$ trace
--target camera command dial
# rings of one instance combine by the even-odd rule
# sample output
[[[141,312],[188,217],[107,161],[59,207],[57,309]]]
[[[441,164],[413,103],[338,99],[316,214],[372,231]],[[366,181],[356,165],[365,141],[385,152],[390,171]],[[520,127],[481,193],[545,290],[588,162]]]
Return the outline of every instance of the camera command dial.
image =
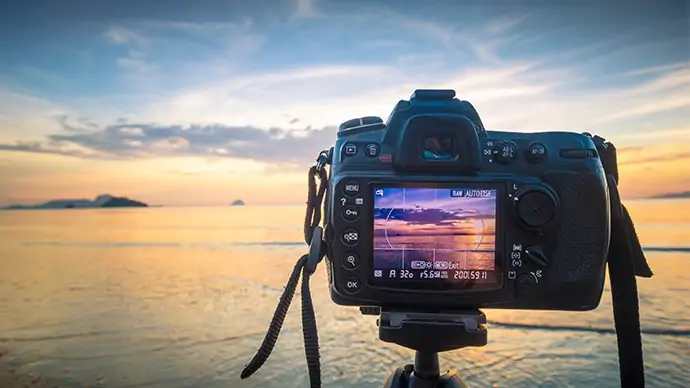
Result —
[[[556,215],[557,209],[557,201],[555,197],[551,192],[544,188],[536,186],[537,187],[525,187],[517,192],[514,198],[514,203],[516,215],[519,221],[526,229],[537,230],[544,228],[553,220]]]

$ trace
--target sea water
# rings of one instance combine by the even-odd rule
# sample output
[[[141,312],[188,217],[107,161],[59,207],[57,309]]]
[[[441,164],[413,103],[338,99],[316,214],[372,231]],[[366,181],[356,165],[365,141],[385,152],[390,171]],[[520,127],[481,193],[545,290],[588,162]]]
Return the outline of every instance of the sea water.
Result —
[[[308,387],[300,320],[299,292],[294,301],[275,350],[263,368],[247,380],[239,380],[240,371],[258,349],[295,261],[307,250],[302,240],[303,207],[228,207],[0,211],[0,387],[46,386],[169,387]],[[619,385],[615,334],[613,330],[610,290],[607,286],[601,305],[594,311],[580,313],[485,310],[489,321],[489,344],[482,348],[469,348],[441,354],[442,369],[456,369],[471,387],[542,387],[579,386],[614,387]],[[690,220],[688,200],[627,201],[655,277],[638,280],[648,387],[690,386]],[[319,331],[324,387],[380,387],[393,369],[413,361],[413,351],[378,340],[375,317],[361,315],[356,307],[338,307],[330,301],[324,269],[321,265],[311,283]]]

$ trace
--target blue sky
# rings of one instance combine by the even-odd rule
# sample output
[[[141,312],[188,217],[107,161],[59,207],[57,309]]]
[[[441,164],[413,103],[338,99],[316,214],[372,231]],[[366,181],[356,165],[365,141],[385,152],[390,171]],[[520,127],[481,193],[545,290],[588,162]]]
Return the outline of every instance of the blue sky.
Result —
[[[354,116],[375,115],[386,117],[397,100],[408,97],[415,88],[452,88],[475,105],[488,128],[524,131],[565,130],[597,132],[634,151],[630,155],[687,157],[690,151],[678,144],[690,142],[690,66],[689,10],[687,1],[640,2],[578,1],[551,2],[419,1],[335,1],[318,0],[181,2],[177,1],[67,1],[7,3],[0,19],[0,159],[15,166],[23,164],[17,153],[41,153],[96,160],[182,158],[208,159],[223,157],[244,171],[270,171],[309,164],[316,152],[335,141],[332,127]],[[206,171],[200,162],[186,162],[179,172],[191,174]],[[655,152],[640,147],[668,147]]]

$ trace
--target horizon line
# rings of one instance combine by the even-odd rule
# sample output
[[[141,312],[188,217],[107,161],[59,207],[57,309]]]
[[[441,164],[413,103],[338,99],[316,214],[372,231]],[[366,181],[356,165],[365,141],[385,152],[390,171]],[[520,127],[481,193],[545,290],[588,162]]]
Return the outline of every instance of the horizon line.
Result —
[[[186,208],[209,207],[221,207],[274,206],[304,206],[305,202],[272,203],[268,202],[256,203],[246,203],[245,201],[244,205],[233,205],[229,203],[189,204],[149,204],[145,207],[136,207],[140,209],[145,208],[159,208],[163,207],[168,208]],[[41,208],[7,209],[7,207],[20,205],[23,206],[36,206],[52,200],[45,201],[31,204],[14,202],[8,203],[0,203],[0,210],[64,210],[60,208],[50,209],[52,208]],[[638,201],[661,200],[685,200],[690,198],[667,198],[655,196],[651,197],[623,197],[623,201]],[[64,209],[67,210],[78,210],[101,209],[105,208],[76,208]],[[117,209],[130,208],[128,207],[117,207]]]

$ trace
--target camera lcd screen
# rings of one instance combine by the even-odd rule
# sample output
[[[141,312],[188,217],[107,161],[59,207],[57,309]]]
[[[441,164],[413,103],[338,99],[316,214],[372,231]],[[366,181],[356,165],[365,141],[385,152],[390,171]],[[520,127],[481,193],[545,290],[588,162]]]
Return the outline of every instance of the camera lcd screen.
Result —
[[[374,187],[373,254],[372,283],[392,287],[407,287],[437,289],[493,289],[501,286],[502,280],[500,269],[496,265],[496,235],[497,189],[448,188]]]

